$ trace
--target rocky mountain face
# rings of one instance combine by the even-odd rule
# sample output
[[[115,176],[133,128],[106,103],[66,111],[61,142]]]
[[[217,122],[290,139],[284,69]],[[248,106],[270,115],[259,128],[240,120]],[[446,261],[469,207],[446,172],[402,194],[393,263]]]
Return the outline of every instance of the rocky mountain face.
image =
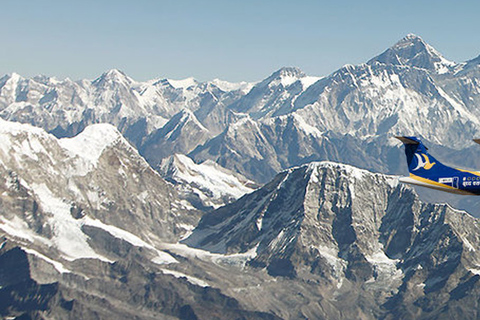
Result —
[[[471,139],[479,134],[478,100],[478,62],[472,61],[460,64],[449,62],[417,36],[409,35],[394,46],[365,64],[357,66],[348,65],[330,75],[319,80],[292,95],[294,88],[301,88],[301,76],[297,72],[298,81],[288,82],[293,76],[285,76],[288,69],[278,73],[258,84],[246,95],[233,105],[239,111],[250,112],[251,121],[240,121],[233,124],[223,133],[191,153],[195,159],[203,160],[207,158],[223,163],[229,168],[237,168],[249,178],[257,177],[257,171],[269,173],[259,177],[260,181],[269,180],[272,172],[318,159],[339,161],[381,172],[399,173],[397,165],[391,163],[390,155],[397,146],[389,138],[393,135],[419,135],[432,146],[441,144],[452,149],[463,149],[471,145]],[[346,153],[350,150],[361,150],[368,143],[375,145],[379,152],[356,153],[356,160]],[[283,76],[284,83],[291,83],[282,90],[278,89],[276,77]],[[470,157],[463,157],[458,165],[471,166]],[[242,155],[235,157],[227,156],[228,152]],[[251,109],[237,106],[252,105]],[[273,92],[282,91],[272,98]],[[337,140],[335,144],[328,143],[333,139]],[[285,104],[278,103],[276,99],[282,100]],[[235,140],[228,137],[242,137]],[[344,148],[349,143],[351,148]],[[234,142],[242,139],[242,143]]]
[[[336,163],[324,162],[310,164],[283,172],[264,187],[231,204],[205,215],[191,236],[183,242],[189,245],[221,254],[239,254],[253,251],[253,257],[248,263],[250,268],[265,270],[269,276],[283,279],[279,295],[266,295],[257,305],[289,305],[289,311],[282,310],[284,318],[393,319],[432,318],[476,318],[478,314],[479,267],[480,257],[477,249],[480,244],[479,221],[465,212],[457,211],[446,205],[434,205],[422,203],[411,189],[397,183],[396,177],[377,174]],[[284,287],[295,286],[296,295]],[[297,305],[293,302],[300,297],[303,303]]]
[[[275,315],[246,310],[234,299],[223,294],[217,289],[208,287],[168,271],[166,267],[180,262],[165,249],[165,243],[175,243],[197,223],[201,213],[178,195],[175,190],[159,176],[113,126],[104,124],[90,126],[74,138],[58,139],[39,128],[0,120],[0,277],[0,314],[2,318],[57,319],[97,318],[104,319],[220,319],[238,317],[249,319],[275,319]]]
[[[213,163],[196,164],[181,154],[164,161],[160,169],[174,185],[162,179],[112,125],[91,125],[76,137],[59,139],[38,128],[1,120],[0,168],[2,172],[0,196],[1,205],[0,236],[0,313],[3,317],[55,318],[198,319],[226,319],[239,317],[247,319],[343,319],[476,318],[478,313],[480,222],[467,213],[447,206],[422,203],[412,188],[397,184],[397,177],[380,174],[333,162],[316,162],[284,171],[263,187],[251,192],[232,194],[238,200],[202,215],[182,194],[195,193],[201,200],[211,184],[228,177],[216,191],[242,190],[242,179],[230,174]]]

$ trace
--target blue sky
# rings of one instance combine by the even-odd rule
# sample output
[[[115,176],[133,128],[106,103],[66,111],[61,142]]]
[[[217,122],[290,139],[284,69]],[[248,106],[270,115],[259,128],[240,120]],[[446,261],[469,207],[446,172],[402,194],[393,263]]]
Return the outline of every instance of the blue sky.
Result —
[[[449,59],[460,62],[480,56],[480,1],[421,1],[312,1],[253,0],[233,1],[148,0],[116,1],[2,0],[0,4],[0,27],[2,31],[0,55],[0,75],[15,72],[28,77],[40,74],[72,79],[95,78],[105,71],[114,68],[122,70],[138,81],[164,77],[179,79],[192,76],[203,81],[218,78],[231,81],[259,81],[283,66],[297,66],[309,75],[320,76],[327,75],[346,64],[360,64],[379,54],[409,33],[417,34]]]

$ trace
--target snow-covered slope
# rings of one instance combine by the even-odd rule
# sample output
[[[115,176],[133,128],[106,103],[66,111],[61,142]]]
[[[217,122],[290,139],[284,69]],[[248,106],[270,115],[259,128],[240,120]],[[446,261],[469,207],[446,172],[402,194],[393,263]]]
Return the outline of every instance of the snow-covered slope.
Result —
[[[160,174],[168,181],[174,183],[176,188],[182,196],[189,200],[193,204],[205,208],[212,207],[217,208],[238,199],[244,195],[253,191],[258,187],[254,182],[247,179],[239,174],[226,169],[212,161],[207,161],[200,164],[194,163],[192,159],[187,156],[179,154],[176,154],[163,160],[159,168]]]
[[[210,132],[201,124],[192,111],[185,109],[175,115],[165,126],[146,137],[139,150],[151,165],[155,167],[165,158],[176,153],[180,153],[187,154],[195,149],[198,145],[202,145],[211,138]]]
[[[68,260],[75,260],[81,258],[97,258],[107,262],[115,259],[111,256],[107,257],[91,246],[91,235],[84,231],[86,226],[103,230],[114,236],[132,234],[131,238],[119,236],[124,239],[133,239],[135,234],[141,234],[144,243],[180,237],[182,232],[182,225],[193,224],[198,218],[194,215],[175,215],[175,208],[182,209],[181,200],[175,197],[175,193],[122,136],[112,125],[102,124],[87,127],[84,132],[73,138],[58,139],[41,129],[26,125],[0,120],[0,169],[2,173],[1,187],[2,211],[0,228],[10,236],[28,240],[35,246],[55,248],[61,257]]]
[[[256,119],[264,117],[269,117],[283,115],[293,111],[295,101],[307,88],[320,79],[319,77],[313,77],[305,75],[299,68],[283,68],[277,71],[261,82],[256,84],[248,93],[230,106],[235,112],[247,113]]]
[[[191,155],[196,161],[215,160],[230,169],[234,169],[251,178],[266,183],[279,170],[314,160],[334,160],[381,172],[392,173],[405,172],[405,166],[399,167],[401,153],[391,137],[395,135],[416,135],[422,137],[430,146],[441,145],[449,149],[463,150],[472,145],[471,139],[480,135],[480,120],[476,104],[479,100],[480,85],[477,60],[456,64],[449,62],[418,36],[409,35],[368,63],[356,66],[349,65],[300,89],[299,81],[306,78],[298,69],[283,69],[258,84],[245,96],[230,106],[235,110],[250,113],[251,121],[244,121],[245,117],[229,125],[227,130],[195,150]],[[464,156],[454,160],[457,166],[472,168],[480,166],[474,159],[479,157]],[[439,156],[444,155],[451,159],[454,151],[441,148]],[[293,82],[285,79],[299,79]]]
[[[208,319],[213,313],[225,318],[244,317],[250,319],[278,319],[271,314],[247,311],[234,299],[209,286],[208,282],[176,271],[171,267],[187,259],[167,252],[165,242],[174,243],[195,226],[200,214],[179,197],[173,188],[159,176],[113,126],[105,124],[91,125],[76,137],[59,139],[37,127],[0,120],[0,297],[0,314],[5,318],[43,318],[46,313],[50,318],[67,319],[91,318],[104,319],[181,319],[192,317]]]
[[[393,46],[378,56],[370,60],[368,64],[374,65],[376,63],[388,64],[402,66],[406,66],[424,69],[437,74],[443,74],[454,71],[457,65],[457,64],[444,58],[439,52],[416,35],[412,34],[409,34]]]

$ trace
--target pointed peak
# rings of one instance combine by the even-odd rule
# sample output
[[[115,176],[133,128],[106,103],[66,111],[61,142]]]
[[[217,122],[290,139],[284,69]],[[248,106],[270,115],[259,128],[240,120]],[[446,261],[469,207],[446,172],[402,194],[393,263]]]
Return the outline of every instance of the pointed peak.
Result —
[[[284,67],[273,73],[270,77],[269,77],[260,83],[264,85],[274,86],[283,85],[284,88],[292,84],[305,77],[306,77],[305,73],[296,67]]]
[[[15,81],[19,81],[25,79],[19,74],[14,72],[12,73],[6,74],[2,79],[10,80]]]
[[[8,83],[9,83],[14,86],[16,86],[20,81],[25,80],[22,76],[16,73],[9,73],[11,74],[7,74],[0,78],[0,87],[2,87]]]
[[[125,73],[123,71],[114,68],[107,71],[102,75],[105,77],[118,78],[127,77]]]
[[[133,81],[132,79],[128,77],[125,73],[117,69],[112,69],[105,72],[99,77],[92,82],[95,85],[114,82],[117,83],[132,83]]]
[[[184,108],[172,117],[164,127],[166,130],[171,131],[172,126],[176,127],[180,125],[181,126],[183,126],[188,123],[194,123],[196,127],[200,128],[203,131],[208,132],[208,131],[200,122],[196,116],[193,111],[187,108]]]
[[[420,42],[425,43],[421,37],[415,34],[411,33],[408,34],[398,42],[396,43],[413,42]]]
[[[88,126],[76,136],[71,138],[63,138],[59,140],[60,145],[64,148],[68,150],[73,154],[87,160],[93,164],[97,163],[101,155],[105,149],[119,141],[125,142],[125,145],[129,145],[118,130],[117,128],[112,125],[104,123],[99,124],[95,124]]]
[[[437,51],[420,37],[414,34],[409,34],[378,56],[370,60],[368,64],[372,65],[376,63],[396,65],[407,66],[423,69],[440,74],[446,73],[452,71],[456,65],[456,63],[447,60]]]
[[[296,67],[284,67],[274,72],[270,77],[270,78],[291,77],[300,78],[305,76],[304,72],[300,69]]]
[[[7,75],[11,78],[16,78],[20,79],[18,78],[23,78],[21,75],[15,72],[13,72]]]

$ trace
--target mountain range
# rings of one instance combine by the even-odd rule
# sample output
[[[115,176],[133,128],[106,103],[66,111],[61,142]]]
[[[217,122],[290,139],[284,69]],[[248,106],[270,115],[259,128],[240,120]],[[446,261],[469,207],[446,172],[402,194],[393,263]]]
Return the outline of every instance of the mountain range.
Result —
[[[457,150],[470,146],[470,139],[479,135],[480,115],[477,106],[479,102],[479,58],[460,63],[450,62],[418,36],[408,35],[393,46],[364,64],[356,66],[347,65],[326,77],[307,76],[297,68],[283,68],[258,83],[242,83],[234,84],[218,80],[202,83],[190,78],[182,81],[168,79],[137,82],[118,70],[111,70],[92,81],[85,80],[75,81],[43,77],[26,79],[16,74],[7,75],[0,79],[0,116],[7,120],[33,124],[42,128],[60,138],[75,136],[89,124],[105,122],[114,125],[154,167],[173,153],[189,154],[197,163],[209,159],[261,183],[267,182],[280,170],[314,160],[334,160],[385,173],[399,173],[398,163],[392,164],[385,155],[396,147],[390,139],[393,134],[414,134],[434,145],[441,145]],[[384,150],[366,154],[360,151],[371,141]],[[355,148],[359,159],[354,159],[343,151]],[[460,164],[472,166],[471,160]]]
[[[480,136],[480,57],[461,63],[449,61],[417,35],[408,35],[379,55],[359,66],[347,65],[325,77],[309,76],[297,68],[285,67],[257,83],[159,79],[139,83],[118,70],[110,70],[94,80],[61,80],[40,76],[29,79],[13,74],[0,78],[0,236],[0,314],[3,318],[34,319],[120,318],[129,319],[413,319],[479,318],[480,233],[476,200],[441,195],[398,184],[397,174],[407,173],[403,151],[393,135],[415,135],[421,137],[440,160],[469,168],[480,167],[471,138]]]

